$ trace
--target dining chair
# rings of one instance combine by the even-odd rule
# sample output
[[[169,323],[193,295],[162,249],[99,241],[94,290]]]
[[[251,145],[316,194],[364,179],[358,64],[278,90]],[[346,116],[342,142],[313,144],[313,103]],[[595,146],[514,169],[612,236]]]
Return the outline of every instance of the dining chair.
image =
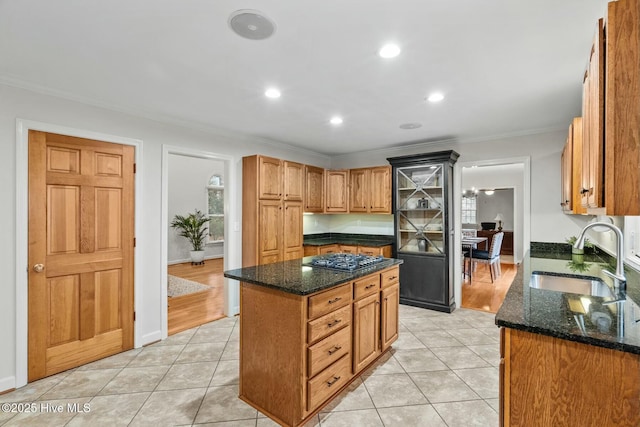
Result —
[[[472,257],[469,261],[470,263],[470,268],[473,268],[473,264],[478,262],[483,263],[488,265],[490,269],[491,282],[493,283],[495,277],[499,277],[501,274],[500,259],[500,252],[504,234],[502,231],[493,235],[490,247],[488,251],[478,250],[473,250]],[[464,257],[468,257],[467,253]]]

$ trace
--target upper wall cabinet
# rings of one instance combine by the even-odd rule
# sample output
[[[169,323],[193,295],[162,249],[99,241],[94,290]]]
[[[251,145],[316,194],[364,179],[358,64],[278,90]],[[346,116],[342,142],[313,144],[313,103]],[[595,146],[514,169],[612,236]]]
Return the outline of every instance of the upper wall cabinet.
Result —
[[[303,257],[302,198],[303,194],[303,165],[265,156],[256,155],[243,158],[243,168],[242,217],[243,227],[242,264],[244,267]]]
[[[284,177],[283,186],[284,196],[284,200],[295,201],[303,201],[304,180],[303,178],[304,172],[304,166],[303,164],[287,161],[283,161]]]
[[[601,208],[604,203],[603,193],[604,189],[604,89],[604,60],[605,54],[603,20],[599,19],[591,50],[588,65],[583,82],[583,140],[581,186],[580,192],[581,196],[581,204],[583,208]]]
[[[391,170],[390,166],[381,166],[380,167],[353,169],[349,171],[350,180],[349,193],[349,212],[355,212],[378,213],[391,213]]]
[[[305,165],[305,194],[304,211],[307,212],[322,213],[324,210],[324,169],[317,167]]]
[[[582,147],[583,143],[582,138],[582,118],[578,117],[573,119],[569,129],[565,146],[562,155],[561,165],[562,173],[562,193],[561,204],[563,212],[577,214],[585,213],[586,209],[582,207],[581,203],[582,163]]]
[[[348,197],[349,175],[349,170],[325,170],[325,212],[330,213],[348,213]]]
[[[605,198],[606,214],[619,216],[628,215],[640,215],[640,0],[619,0],[608,4],[608,12],[606,26],[606,43],[605,124]]]

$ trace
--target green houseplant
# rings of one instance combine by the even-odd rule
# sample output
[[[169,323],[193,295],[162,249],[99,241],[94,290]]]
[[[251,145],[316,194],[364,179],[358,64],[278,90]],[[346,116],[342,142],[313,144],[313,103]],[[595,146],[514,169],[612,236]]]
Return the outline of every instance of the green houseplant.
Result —
[[[571,244],[572,254],[584,254],[584,249],[577,249],[573,247],[577,240],[577,236],[569,236],[571,237],[565,239],[566,243]],[[595,249],[595,245],[591,242],[590,242],[588,238],[585,238],[584,243],[584,248],[586,248],[592,251],[596,250]]]
[[[196,209],[194,213],[190,213],[185,216],[179,215],[175,215],[173,220],[170,225],[173,228],[179,231],[179,235],[186,238],[190,242],[192,247],[191,256],[191,261],[195,263],[199,263],[203,261],[204,257],[204,247],[207,230],[207,225],[209,218],[200,211]]]

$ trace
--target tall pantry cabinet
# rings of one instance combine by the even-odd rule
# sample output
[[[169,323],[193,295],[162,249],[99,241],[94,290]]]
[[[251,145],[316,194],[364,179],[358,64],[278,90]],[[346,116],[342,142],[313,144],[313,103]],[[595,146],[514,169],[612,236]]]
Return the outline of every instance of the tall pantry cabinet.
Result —
[[[243,267],[299,258],[303,257],[303,246],[302,242],[303,230],[302,216],[303,210],[304,176],[304,165],[260,155],[243,157]]]

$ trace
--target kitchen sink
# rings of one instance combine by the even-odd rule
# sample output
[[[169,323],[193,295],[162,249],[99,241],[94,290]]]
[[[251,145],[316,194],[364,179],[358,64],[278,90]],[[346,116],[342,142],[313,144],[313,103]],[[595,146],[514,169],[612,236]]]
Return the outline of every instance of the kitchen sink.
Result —
[[[600,297],[614,297],[613,293],[609,286],[600,279],[595,277],[589,276],[572,275],[538,271],[534,271],[531,276],[529,286],[533,288],[570,293]]]

